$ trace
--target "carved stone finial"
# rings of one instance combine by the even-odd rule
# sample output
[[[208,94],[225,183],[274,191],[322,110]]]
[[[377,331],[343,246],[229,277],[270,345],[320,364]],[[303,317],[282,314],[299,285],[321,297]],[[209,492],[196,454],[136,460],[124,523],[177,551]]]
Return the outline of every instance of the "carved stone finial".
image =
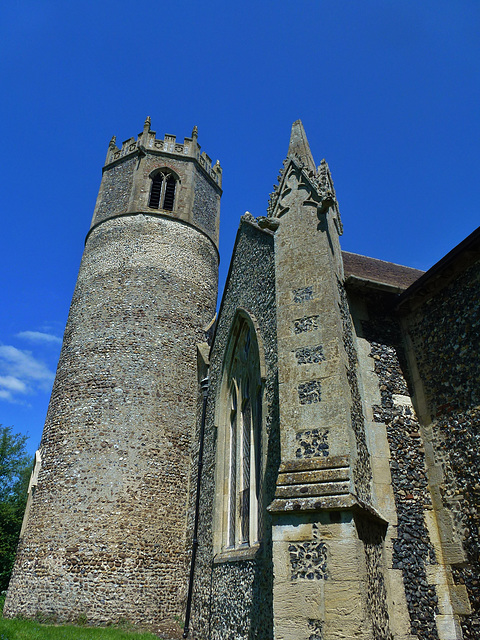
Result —
[[[303,125],[300,119],[293,123],[292,127],[289,147],[288,152],[288,156],[293,157],[299,162],[301,162],[301,168],[305,167],[309,170],[315,172],[316,167],[313,159],[306,135]]]
[[[192,133],[192,138],[197,138],[198,136],[198,128],[196,124],[193,128]]]
[[[151,118],[152,117],[148,116],[147,117],[144,124],[144,130],[149,131],[150,131],[151,122]]]
[[[111,139],[109,145],[109,147],[115,147],[116,145],[116,136],[114,135]]]
[[[245,220],[246,221],[255,223],[256,222],[254,217],[249,211],[245,211],[244,215],[242,217],[241,215],[241,220]]]

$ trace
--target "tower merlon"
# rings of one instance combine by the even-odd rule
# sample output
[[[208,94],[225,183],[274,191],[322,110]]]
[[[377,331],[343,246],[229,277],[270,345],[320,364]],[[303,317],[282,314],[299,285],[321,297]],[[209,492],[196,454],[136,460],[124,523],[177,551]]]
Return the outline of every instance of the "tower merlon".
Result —
[[[109,144],[104,169],[113,164],[122,160],[128,156],[142,152],[168,154],[173,156],[194,159],[213,181],[221,188],[222,182],[222,171],[219,161],[212,167],[212,160],[204,151],[200,152],[201,146],[197,143],[198,129],[194,126],[191,137],[185,137],[183,143],[177,141],[175,135],[165,134],[163,139],[157,138],[156,133],[150,129],[150,120],[148,116],[142,131],[136,139],[132,137],[123,142],[120,149],[116,144],[116,139],[114,135]]]
[[[211,164],[212,161],[210,157],[204,152],[203,151],[199,157],[199,160],[201,165],[207,172],[211,172],[212,171]]]

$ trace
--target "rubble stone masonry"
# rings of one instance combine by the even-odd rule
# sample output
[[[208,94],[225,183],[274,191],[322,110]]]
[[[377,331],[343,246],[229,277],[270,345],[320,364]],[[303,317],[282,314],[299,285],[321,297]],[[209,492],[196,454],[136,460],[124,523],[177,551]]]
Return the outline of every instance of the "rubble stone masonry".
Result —
[[[6,605],[6,614],[33,616],[39,611],[66,621],[85,615],[92,622],[105,622],[121,618],[144,622],[168,620],[181,613],[186,585],[185,527],[191,439],[194,423],[196,388],[196,344],[204,339],[203,327],[211,321],[215,307],[217,284],[217,253],[209,238],[182,222],[146,215],[108,219],[90,233],[77,281],[41,445],[42,466],[26,532],[22,539]]]
[[[478,356],[478,345],[480,333],[480,263],[476,262],[423,302],[415,311],[409,321],[409,332],[416,354],[416,360],[424,391],[426,408],[431,420],[431,430],[435,464],[441,468],[443,477],[438,489],[443,506],[450,514],[453,526],[453,536],[461,541],[465,557],[451,563],[455,586],[466,588],[471,609],[460,610],[463,635],[468,640],[480,637],[480,561],[480,380]]]
[[[193,638],[228,638],[269,640],[273,633],[272,593],[273,581],[271,523],[265,508],[273,498],[279,461],[277,361],[275,311],[275,289],[273,255],[273,233],[263,231],[251,222],[242,221],[234,251],[232,270],[227,282],[211,357],[209,402],[208,406],[199,538],[200,542],[194,594]],[[240,307],[258,321],[259,340],[263,346],[266,369],[264,397],[264,432],[262,440],[265,444],[262,456],[262,471],[264,494],[261,510],[265,520],[261,544],[255,553],[244,559],[233,550],[214,558],[213,539],[215,492],[215,462],[217,437],[214,413],[221,383],[225,352],[236,310]]]

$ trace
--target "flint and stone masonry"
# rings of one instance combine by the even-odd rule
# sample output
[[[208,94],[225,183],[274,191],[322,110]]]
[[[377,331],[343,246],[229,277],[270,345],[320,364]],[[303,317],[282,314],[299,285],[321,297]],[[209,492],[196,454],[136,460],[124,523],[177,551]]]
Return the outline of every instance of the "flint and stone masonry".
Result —
[[[36,490],[9,590],[6,611],[32,617],[39,611],[65,621],[85,616],[92,622],[103,623],[123,618],[138,622],[171,623],[183,614],[188,565],[186,528],[191,440],[195,422],[197,382],[196,367],[196,344],[202,341],[215,313],[218,264],[217,240],[221,169],[202,166],[195,134],[182,145],[156,140],[148,121],[137,142],[124,143],[121,152],[111,144],[70,310],[54,386],[40,448],[42,461]],[[158,169],[176,178],[173,211],[149,208],[150,176]]]
[[[301,121],[293,123],[289,148],[264,217],[245,213],[241,218],[225,288],[216,320],[219,214],[222,170],[198,146],[196,129],[181,144],[170,134],[158,140],[147,119],[142,133],[119,146],[112,140],[73,298],[40,450],[37,454],[28,505],[4,612],[8,616],[50,615],[60,621],[81,618],[96,624],[124,619],[155,625],[165,638],[179,638],[185,614],[190,624],[183,633],[197,640],[474,640],[480,635],[479,496],[480,393],[478,343],[480,328],[480,230],[476,231],[427,272],[341,251],[340,240],[343,229],[332,177],[325,159],[316,167]]]

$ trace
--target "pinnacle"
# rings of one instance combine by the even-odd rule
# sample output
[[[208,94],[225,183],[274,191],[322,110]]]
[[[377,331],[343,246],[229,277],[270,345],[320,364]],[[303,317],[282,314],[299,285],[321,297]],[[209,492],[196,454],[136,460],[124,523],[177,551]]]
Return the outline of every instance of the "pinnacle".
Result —
[[[292,128],[288,152],[288,156],[298,156],[308,169],[316,173],[316,169],[315,164],[309,145],[305,131],[301,120],[298,120],[293,123]]]

